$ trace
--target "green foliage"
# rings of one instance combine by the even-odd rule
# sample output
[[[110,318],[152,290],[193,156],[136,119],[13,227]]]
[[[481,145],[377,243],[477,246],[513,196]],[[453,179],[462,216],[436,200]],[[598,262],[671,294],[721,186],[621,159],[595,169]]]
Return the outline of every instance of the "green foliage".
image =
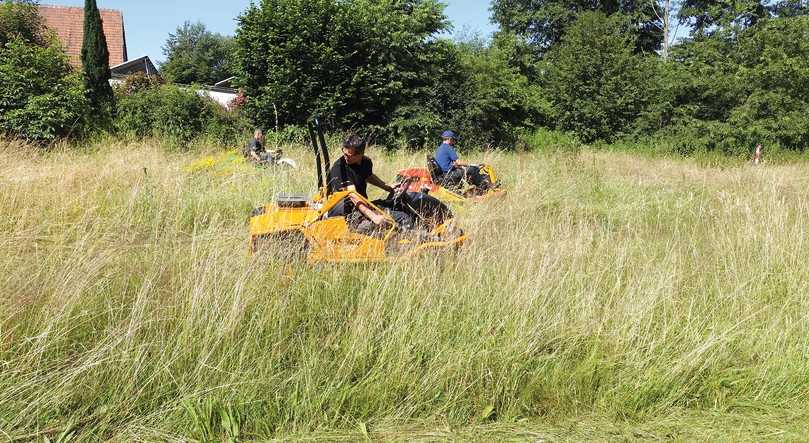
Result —
[[[42,142],[50,142],[60,137],[80,133],[87,110],[87,101],[84,94],[83,84],[80,76],[72,71],[62,50],[55,46],[40,46],[28,44],[20,37],[16,35],[4,47],[0,47],[0,132],[28,140]]]
[[[182,405],[191,421],[192,438],[201,442],[211,442],[215,441],[226,442],[237,442],[242,432],[244,417],[238,408],[231,405],[225,405],[209,397],[203,400],[193,401],[188,399],[183,401]]]
[[[36,2],[29,0],[4,0],[0,5],[0,47],[2,47],[16,35],[26,42],[42,46],[47,45],[47,40],[45,37],[43,21],[37,9]]]
[[[599,12],[587,12],[581,14],[575,24],[570,27],[561,44],[549,54],[546,75],[543,82],[554,109],[556,128],[566,131],[573,131],[584,143],[599,140],[611,141],[625,132],[645,108],[649,98],[653,94],[654,64],[647,58],[633,54],[633,36],[625,30],[626,19],[618,15],[607,16]]]
[[[115,122],[115,129],[124,135],[138,137],[158,137],[164,139],[176,148],[186,149],[191,142],[202,137],[208,137],[214,142],[222,144],[236,144],[247,126],[238,113],[225,111],[211,99],[201,96],[192,90],[172,85],[157,85],[128,93],[124,93],[118,97],[118,111]]]
[[[85,0],[84,13],[84,31],[81,55],[82,66],[85,77],[85,84],[89,100],[97,119],[103,120],[109,113],[113,104],[113,92],[109,82],[111,77],[109,65],[109,56],[106,39],[103,31],[101,17],[95,0]]]
[[[661,134],[677,134],[684,141],[682,152],[717,149],[730,154],[748,154],[758,142],[768,147],[803,151],[809,144],[809,38],[809,17],[803,16],[762,21],[742,32],[734,40],[718,36],[699,38],[677,47],[673,53],[676,64],[667,68],[664,84],[671,106],[659,115],[670,125],[660,129]]]
[[[576,137],[568,133],[544,128],[538,128],[525,138],[525,144],[527,149],[531,151],[542,152],[578,152],[581,146]]]
[[[536,85],[530,84],[526,76],[520,73],[518,68],[510,67],[507,60],[508,54],[501,46],[486,46],[466,43],[459,46],[460,55],[459,62],[460,85],[457,89],[448,93],[456,95],[457,109],[450,109],[446,118],[445,126],[452,128],[462,135],[465,145],[513,147],[520,132],[532,126],[550,112],[548,103],[542,90]]]
[[[586,11],[597,11],[609,15],[618,14],[628,18],[628,22],[632,24],[631,32],[635,36],[634,47],[637,51],[650,52],[659,48],[662,41],[662,15],[655,2],[633,0],[618,2],[614,1],[598,2],[583,0],[564,1],[556,0],[493,0],[491,8],[493,21],[499,24],[502,33],[519,35],[526,40],[538,56],[544,54],[558,44],[571,27]]]
[[[282,125],[301,124],[314,114],[329,116],[336,128],[365,127],[385,127],[391,120],[398,107],[410,104],[433,82],[431,75],[441,61],[444,46],[432,37],[448,27],[441,5],[432,0],[354,0],[339,2],[335,0],[267,0],[259,6],[252,6],[240,17],[236,40],[238,73],[248,99],[246,105],[248,112],[257,124],[266,126],[275,121],[276,109]]]
[[[205,25],[200,22],[194,23],[186,22],[170,35],[163,49],[166,60],[161,66],[161,73],[167,80],[175,83],[186,84],[198,83],[210,85],[233,76],[234,72],[231,59],[234,48],[233,38],[214,33],[206,29]]]
[[[126,94],[130,94],[156,87],[164,83],[160,76],[149,76],[141,72],[137,72],[127,76],[122,83],[118,84],[113,90],[119,95]]]
[[[733,29],[738,30],[751,26],[770,15],[768,5],[774,3],[764,0],[684,0],[678,14],[680,21],[690,23],[692,32],[698,36],[703,36],[728,31]]]

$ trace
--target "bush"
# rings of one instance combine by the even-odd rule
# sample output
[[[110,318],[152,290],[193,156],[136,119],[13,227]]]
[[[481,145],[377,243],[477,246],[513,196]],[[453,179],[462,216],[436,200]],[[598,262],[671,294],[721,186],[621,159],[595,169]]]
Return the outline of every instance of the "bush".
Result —
[[[450,114],[446,126],[457,130],[464,138],[465,144],[512,149],[516,143],[520,133],[529,128],[547,112],[548,106],[544,93],[538,85],[530,84],[526,76],[520,73],[518,69],[509,66],[506,51],[497,46],[461,45],[460,72],[463,81],[460,88],[453,92],[460,97],[460,107]]]
[[[227,112],[211,99],[200,95],[191,90],[172,85],[155,85],[137,90],[132,93],[121,93],[118,99],[118,111],[115,123],[116,130],[123,135],[139,137],[156,137],[165,139],[172,145],[179,148],[187,147],[194,139],[207,136],[211,141],[224,145],[236,143],[247,128],[247,124],[239,112]]]
[[[424,88],[411,105],[398,107],[389,126],[379,131],[393,135],[399,142],[412,147],[421,147],[427,142],[438,142],[438,134],[446,128],[460,133],[463,147],[498,147],[509,149],[515,148],[518,137],[537,122],[543,120],[548,112],[549,106],[541,89],[536,85],[530,84],[526,76],[516,67],[509,66],[509,49],[498,45],[490,45],[476,38],[462,43],[439,41],[435,45],[443,45],[442,66],[432,74],[435,83]]]
[[[21,38],[24,42],[41,46],[47,46],[48,42],[44,30],[43,20],[39,13],[35,4],[30,1],[6,1],[0,2],[0,47],[4,46],[15,37]]]
[[[0,131],[8,135],[38,142],[50,142],[58,138],[81,133],[88,108],[81,77],[72,71],[64,52],[57,46],[40,46],[26,43],[20,36],[14,36],[4,47],[0,47]]]
[[[548,151],[552,152],[565,151],[577,151],[580,145],[579,141],[571,134],[544,128],[540,128],[525,137],[525,143],[528,150],[535,151]]]

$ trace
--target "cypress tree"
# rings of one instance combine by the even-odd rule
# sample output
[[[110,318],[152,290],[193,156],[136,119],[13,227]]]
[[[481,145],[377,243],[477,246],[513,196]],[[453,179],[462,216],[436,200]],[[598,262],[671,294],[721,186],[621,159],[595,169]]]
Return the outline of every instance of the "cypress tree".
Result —
[[[111,76],[109,64],[109,54],[105,35],[103,31],[101,15],[95,0],[85,0],[84,15],[84,35],[81,53],[82,66],[84,71],[85,81],[89,100],[94,111],[107,111],[112,104],[113,98],[113,92],[109,82]]]

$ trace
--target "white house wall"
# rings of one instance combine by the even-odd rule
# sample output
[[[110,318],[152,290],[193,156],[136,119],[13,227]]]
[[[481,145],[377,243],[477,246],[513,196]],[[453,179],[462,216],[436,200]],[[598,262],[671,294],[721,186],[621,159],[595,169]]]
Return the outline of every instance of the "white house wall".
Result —
[[[237,93],[232,93],[215,91],[201,90],[196,90],[197,94],[201,96],[207,96],[209,97],[221,105],[223,108],[228,109],[231,102],[237,97]]]

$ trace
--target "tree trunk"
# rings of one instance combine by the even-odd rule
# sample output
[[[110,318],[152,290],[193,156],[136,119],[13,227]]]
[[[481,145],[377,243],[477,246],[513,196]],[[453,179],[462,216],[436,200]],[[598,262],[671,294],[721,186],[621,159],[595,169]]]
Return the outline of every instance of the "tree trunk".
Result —
[[[664,0],[663,23],[663,31],[664,35],[663,37],[662,56],[663,60],[667,60],[669,53],[669,45],[670,39],[669,35],[670,31],[670,0]]]

